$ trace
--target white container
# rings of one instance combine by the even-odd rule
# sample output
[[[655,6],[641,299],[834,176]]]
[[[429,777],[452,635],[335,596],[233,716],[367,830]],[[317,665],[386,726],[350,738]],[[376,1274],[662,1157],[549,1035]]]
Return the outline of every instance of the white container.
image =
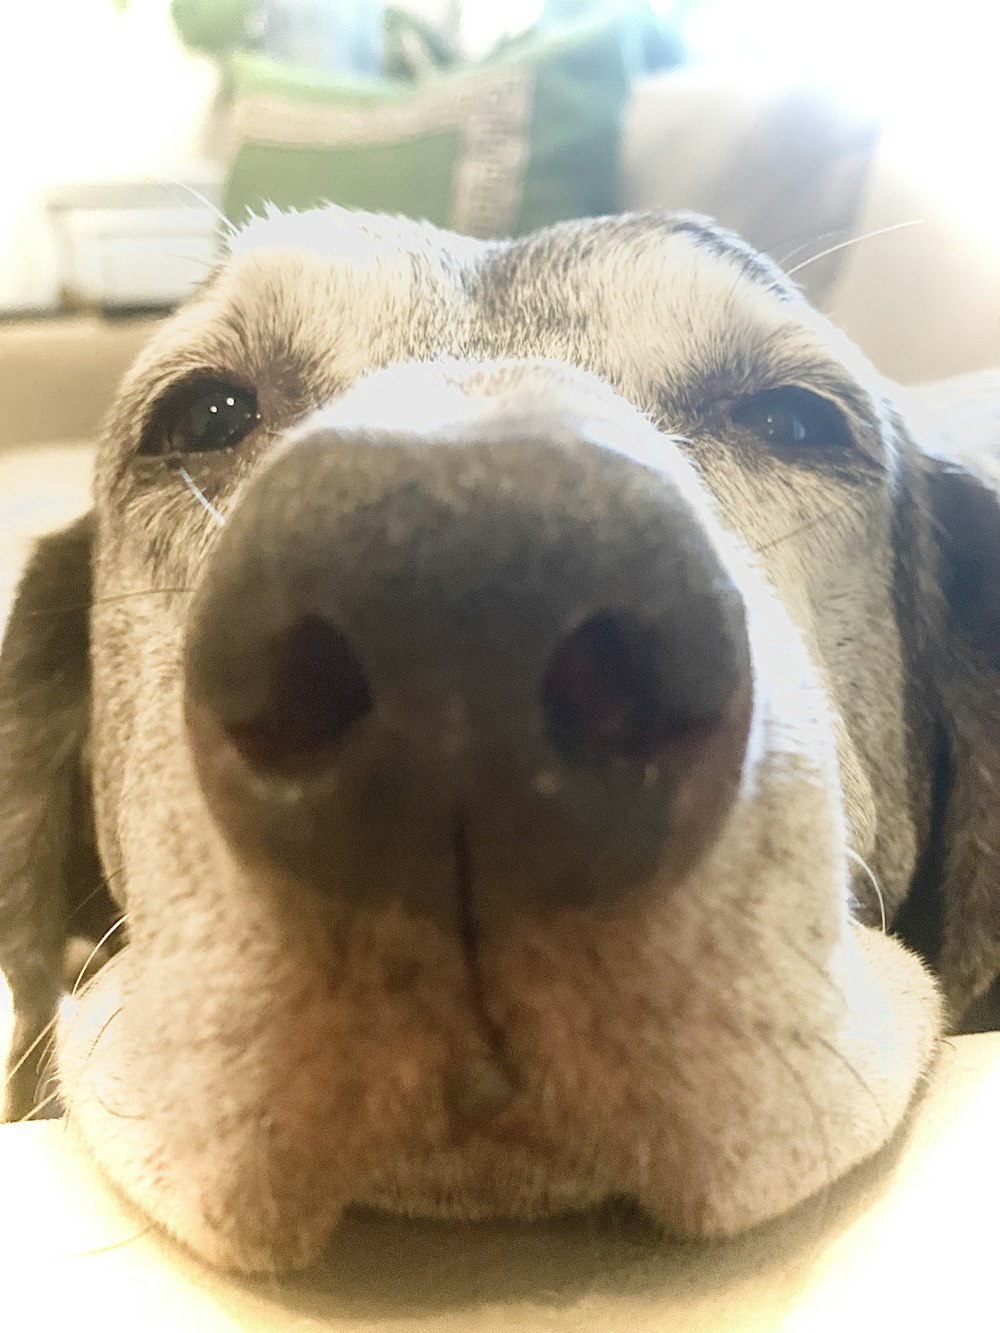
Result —
[[[180,302],[208,275],[218,258],[220,220],[214,208],[215,183],[198,182],[198,199],[172,183],[142,182],[77,183],[51,192],[48,202],[48,213],[56,234],[59,258],[59,287],[62,306],[69,308],[168,308]]]

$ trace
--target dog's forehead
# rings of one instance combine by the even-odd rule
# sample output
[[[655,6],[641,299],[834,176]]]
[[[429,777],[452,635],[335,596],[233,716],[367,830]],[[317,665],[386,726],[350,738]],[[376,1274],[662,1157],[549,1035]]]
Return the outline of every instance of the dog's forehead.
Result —
[[[257,219],[233,240],[231,261],[212,288],[205,310],[252,339],[293,346],[299,359],[332,354],[373,364],[445,354],[460,356],[554,356],[603,367],[616,379],[639,350],[664,373],[674,361],[679,379],[690,380],[692,366],[750,354],[758,366],[772,342],[787,338],[803,305],[777,269],[741,242],[704,221],[680,215],[645,215],[562,224],[512,242],[480,242],[402,219],[351,214],[332,207],[304,214]]]
[[[730,381],[734,394],[772,373],[784,378],[782,367],[827,354],[809,326],[812,313],[776,268],[734,236],[703,220],[683,215],[646,214],[567,224],[538,233],[492,256],[483,267],[477,289],[479,330],[486,341],[490,330],[505,343],[497,350],[506,355],[545,355],[570,360],[606,377],[631,396],[645,401],[652,381],[668,399]]]
[[[775,266],[736,237],[707,221],[682,214],[649,213],[565,223],[540,231],[495,251],[481,267],[480,295],[490,302],[490,314],[511,295],[519,304],[532,297],[544,309],[547,302],[558,306],[561,312],[583,307],[602,316],[614,309],[629,315],[637,304],[661,306],[666,315],[723,300],[748,301],[773,318],[788,318],[789,308],[800,303],[798,294]]]
[[[219,329],[238,334],[245,354],[263,346],[272,357],[276,344],[300,362],[333,356],[343,359],[361,358],[356,370],[393,360],[430,355],[441,350],[442,339],[460,337],[465,285],[485,250],[483,243],[400,218],[352,213],[333,207],[300,214],[275,214],[254,220],[231,240],[230,258],[207,289],[204,314]]]

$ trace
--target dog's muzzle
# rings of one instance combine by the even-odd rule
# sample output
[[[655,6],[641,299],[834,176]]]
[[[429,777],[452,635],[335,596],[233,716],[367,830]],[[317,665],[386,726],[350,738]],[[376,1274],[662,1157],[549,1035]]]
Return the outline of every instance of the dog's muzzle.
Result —
[[[465,425],[411,432],[331,423],[321,415],[287,442],[239,494],[208,560],[193,605],[186,655],[186,716],[197,769],[208,805],[237,859],[362,908],[397,903],[454,923],[459,892],[472,888],[478,913],[495,918],[510,910],[613,906],[625,893],[653,880],[668,883],[689,868],[720,826],[739,783],[751,711],[750,659],[742,602],[695,510],[665,468],[602,442],[591,422],[489,409]]]

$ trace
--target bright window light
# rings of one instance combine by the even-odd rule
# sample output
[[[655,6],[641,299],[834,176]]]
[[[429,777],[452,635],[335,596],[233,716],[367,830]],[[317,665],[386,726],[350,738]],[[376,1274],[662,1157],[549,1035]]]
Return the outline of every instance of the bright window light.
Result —
[[[786,83],[813,80],[832,89],[847,105],[879,117],[883,124],[882,151],[900,169],[930,183],[954,212],[1000,244],[1000,175],[995,166],[1000,125],[1000,80],[997,75],[997,53],[1000,48],[1000,7],[982,0],[953,0],[944,8],[922,7],[909,0],[759,0],[752,5],[743,0],[652,0],[655,8],[681,22],[694,58],[754,79]]]

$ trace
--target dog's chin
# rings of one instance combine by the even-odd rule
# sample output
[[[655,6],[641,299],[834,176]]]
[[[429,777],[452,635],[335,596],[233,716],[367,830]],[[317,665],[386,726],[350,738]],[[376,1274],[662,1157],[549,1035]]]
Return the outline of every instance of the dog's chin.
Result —
[[[733,1021],[732,999],[699,995],[681,1018],[649,1017],[657,999],[638,995],[644,959],[622,970],[622,1020],[607,1024],[594,1012],[571,1017],[578,996],[519,979],[519,1001],[505,1012],[508,1042],[525,1091],[514,1107],[480,1126],[456,1127],[440,1094],[444,1045],[417,1029],[346,1079],[306,1033],[315,1064],[311,1083],[269,1077],[261,1032],[188,1031],[166,1049],[160,1036],[146,1043],[147,1022],[127,948],[103,970],[60,1024],[59,1065],[69,1124],[113,1183],[167,1232],[214,1266],[248,1272],[293,1271],[317,1258],[348,1205],[359,1203],[414,1216],[527,1219],[591,1207],[610,1195],[629,1195],[671,1234],[700,1237],[730,1236],[775,1216],[836,1179],[889,1140],[936,1048],[939,1014],[935,986],[917,959],[889,938],[851,926],[837,949],[822,990],[844,997],[843,1005],[816,1000],[821,1022],[793,1013],[780,1033],[749,1010],[746,1022]],[[216,1052],[242,1045],[238,1061],[206,1061],[205,1042]],[[559,945],[554,942],[548,961],[558,967]],[[291,1027],[277,1035],[294,1045]],[[539,1006],[552,1020],[539,1026]],[[525,938],[511,946],[533,950]]]

